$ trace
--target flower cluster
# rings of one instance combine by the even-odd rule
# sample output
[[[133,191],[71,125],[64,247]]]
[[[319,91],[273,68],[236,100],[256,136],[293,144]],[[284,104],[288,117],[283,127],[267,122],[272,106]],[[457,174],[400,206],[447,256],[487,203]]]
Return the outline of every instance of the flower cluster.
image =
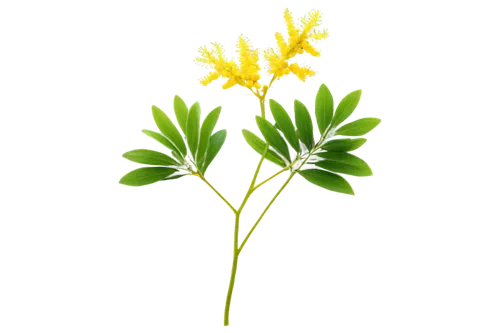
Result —
[[[296,63],[289,63],[290,59],[299,54],[307,53],[316,57],[321,53],[311,45],[310,41],[317,41],[328,37],[327,30],[319,31],[315,30],[321,23],[321,13],[317,10],[310,11],[308,15],[302,17],[299,24],[295,24],[289,10],[285,9],[284,16],[288,33],[288,42],[278,31],[275,35],[278,47],[276,52],[272,47],[264,51],[264,56],[268,63],[267,70],[273,77],[270,84],[262,86],[258,81],[261,77],[259,72],[260,68],[258,64],[259,56],[258,50],[253,48],[247,38],[240,36],[237,45],[239,57],[239,66],[234,60],[225,58],[223,46],[214,42],[210,51],[206,46],[200,47],[199,52],[201,56],[195,59],[198,63],[209,67],[212,71],[199,81],[204,86],[221,77],[228,79],[223,85],[223,89],[227,89],[237,84],[248,88],[258,96],[264,96],[272,81],[291,73],[295,74],[302,82],[308,77],[315,75],[315,71],[305,66],[300,66]],[[258,91],[262,88],[263,95]]]
[[[208,50],[206,46],[200,47],[199,52],[202,55],[196,59],[198,63],[206,65],[213,70],[206,76],[200,79],[200,83],[205,86],[220,77],[228,79],[223,85],[223,89],[227,89],[237,84],[252,89],[260,89],[261,85],[258,81],[260,78],[258,61],[259,59],[258,50],[253,48],[247,38],[240,36],[238,40],[237,47],[239,55],[239,67],[233,59],[226,59],[223,47],[217,43],[212,43],[212,49]]]

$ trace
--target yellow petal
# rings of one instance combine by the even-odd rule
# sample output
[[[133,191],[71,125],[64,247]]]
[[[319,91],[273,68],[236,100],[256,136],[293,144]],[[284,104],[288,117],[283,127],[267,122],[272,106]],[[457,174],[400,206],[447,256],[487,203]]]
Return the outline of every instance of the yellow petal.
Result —
[[[220,84],[220,90],[224,91],[225,92],[230,91],[234,89],[238,86],[238,84],[234,78],[229,78],[231,79],[226,80]]]
[[[320,27],[323,23],[323,13],[321,9],[322,8],[315,7],[305,12],[303,16],[301,18],[301,22],[303,27],[302,31],[306,34],[313,29],[316,28]]]
[[[304,53],[308,55],[311,59],[318,60],[323,56],[323,52],[316,47],[316,46],[311,44],[309,41],[305,40],[304,40],[302,44],[302,48],[304,51]]]
[[[277,29],[273,31],[273,40],[276,41],[276,46],[277,44],[278,48],[282,55],[286,55],[288,52],[288,39],[284,31],[280,29]]]
[[[235,54],[235,60],[238,64],[237,68],[240,70],[243,75],[247,76],[251,76],[259,71],[259,65],[261,58],[261,53],[259,48],[251,38],[243,34],[239,34],[236,38],[233,45]]]
[[[196,66],[202,67],[207,66],[213,64],[210,60],[210,54],[209,56],[210,50],[208,46],[208,45],[203,44],[198,46],[194,49],[195,54],[193,57],[193,64]]]
[[[209,42],[211,43],[209,44],[214,57],[221,58],[223,59],[226,58],[226,45],[220,40],[215,40],[215,39]]]
[[[220,78],[219,74],[218,74],[214,72],[207,72],[206,74],[202,74],[199,76],[198,77],[198,86],[203,89],[208,89],[212,85]]]
[[[294,13],[290,7],[291,6],[286,5],[286,6],[282,8],[280,13],[281,21],[281,22],[285,27],[286,32],[290,37],[297,36],[299,33],[296,26],[297,22],[297,18]]]
[[[319,43],[323,43],[329,41],[332,37],[332,31],[330,28],[326,27],[322,27],[322,28],[315,31],[311,33],[311,39],[316,42]]]
[[[311,80],[318,75],[319,71],[306,61],[305,60],[303,64],[301,64],[297,62],[291,63],[289,67],[296,79],[304,86]]]

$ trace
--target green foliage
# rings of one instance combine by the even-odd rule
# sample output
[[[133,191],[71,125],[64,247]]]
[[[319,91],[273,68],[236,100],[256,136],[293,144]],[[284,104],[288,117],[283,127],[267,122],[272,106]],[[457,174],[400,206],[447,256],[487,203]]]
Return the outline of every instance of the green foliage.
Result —
[[[260,156],[262,156],[266,149],[266,143],[259,133],[256,132],[247,127],[243,127],[240,131],[241,140],[255,153]],[[279,168],[285,168],[287,161],[283,160],[283,158],[275,152],[269,149],[267,150],[266,157],[266,161],[275,166]]]
[[[172,154],[179,162],[184,163],[184,159],[181,154],[179,150],[177,148],[168,138],[161,134],[153,131],[146,130],[142,130],[143,133],[154,139],[162,144],[168,148],[172,150]]]
[[[203,175],[208,167],[220,150],[225,140],[227,134],[226,130],[221,130],[212,135],[221,111],[221,107],[214,109],[205,119],[200,129],[201,110],[198,101],[188,110],[184,102],[178,95],[174,97],[174,111],[181,130],[186,134],[186,140],[191,156],[187,156],[186,143],[178,130],[167,115],[156,106],[152,107],[154,119],[161,133],[148,130],[141,131],[168,148],[174,158],[160,152],[144,149],[133,150],[123,154],[123,157],[135,162],[150,165],[159,165],[168,167],[156,167],[140,168],[129,173],[120,180],[121,185],[140,186],[150,184],[160,180],[167,180],[176,179],[189,174]]]
[[[382,118],[378,116],[370,115],[362,116],[358,117],[352,121],[341,126],[335,130],[335,136],[343,136],[345,137],[360,136],[369,134],[376,130],[382,123]]]
[[[172,166],[176,166],[181,165],[170,157],[162,153],[150,150],[142,149],[137,150],[133,150],[123,154],[123,157],[135,162],[143,164],[154,165]]]
[[[207,151],[209,144],[210,138],[218,120],[221,111],[221,107],[219,106],[208,114],[203,123],[201,127],[199,142],[199,144],[196,157],[196,161],[198,165],[202,165],[205,159]]]
[[[222,147],[222,146],[225,141],[227,135],[227,131],[225,130],[220,130],[211,136],[210,138],[205,160],[200,170],[201,170],[203,174],[216,156]]]
[[[305,170],[299,171],[299,174],[303,176],[305,179],[314,184],[329,190],[333,191],[347,194],[354,195],[354,191],[348,182],[344,178],[339,175],[329,172],[323,170],[315,169],[307,169]]]
[[[169,176],[176,172],[177,170],[172,168],[162,167],[144,167],[132,171],[122,177],[119,183],[122,184],[132,186],[141,186],[151,184],[161,180],[165,180]]]
[[[281,131],[284,135],[286,139],[292,147],[296,152],[300,152],[300,146],[297,135],[295,127],[289,115],[280,104],[275,101],[271,99],[269,103],[270,105],[270,109],[272,113],[274,120],[275,118],[276,123],[275,127]]]
[[[335,172],[356,176],[371,176],[372,172],[370,168],[367,163],[358,157],[344,152],[323,152],[316,155],[320,157],[325,159],[314,163],[315,165],[322,168],[330,171]]]
[[[266,140],[269,145],[275,149],[279,153],[289,162],[290,160],[290,156],[288,146],[283,138],[275,127],[268,121],[260,116],[256,116],[257,124],[262,134]]]
[[[336,95],[325,81],[317,87],[314,98],[314,115],[308,108],[307,104],[296,98],[292,103],[291,113],[275,98],[269,99],[269,110],[273,120],[255,114],[255,123],[259,132],[255,132],[248,128],[242,128],[240,132],[242,140],[257,154],[262,155],[266,146],[270,146],[265,160],[279,168],[283,168],[289,165],[292,171],[298,174],[310,184],[327,191],[350,196],[355,195],[355,189],[346,177],[361,179],[373,177],[374,171],[371,165],[362,157],[353,153],[365,146],[369,138],[365,136],[382,124],[382,119],[377,116],[361,116],[349,122],[350,117],[355,113],[361,101],[363,93],[361,88],[353,89],[345,94],[336,105]],[[317,130],[318,137],[313,136],[315,126]]]
[[[308,149],[310,151],[312,151],[314,147],[314,140],[313,127],[311,117],[307,109],[304,104],[297,100],[295,100],[294,103],[295,117],[295,121],[298,133],[300,139]]]
[[[187,122],[187,134],[186,132],[187,141],[190,151],[194,159],[196,156],[196,152],[198,147],[199,139],[200,125],[201,109],[199,103],[195,102],[189,110]]]
[[[187,106],[183,100],[177,95],[174,98],[174,109],[177,121],[182,131],[186,136],[187,133],[187,124],[188,110]]]
[[[186,156],[187,151],[182,137],[179,132],[166,114],[157,107],[153,105],[152,110],[154,119],[158,127],[163,134],[175,145],[178,150],[182,155],[182,156]]]
[[[357,90],[352,92],[343,98],[339,104],[335,112],[332,122],[331,127],[335,128],[348,118],[356,108],[359,102],[361,95],[361,90]]]
[[[321,146],[321,150],[332,151],[341,151],[345,152],[348,151],[353,152],[360,149],[364,147],[368,141],[368,137],[364,136],[348,138],[336,138],[325,141]]]
[[[332,121],[334,108],[334,102],[331,93],[324,83],[319,88],[316,98],[315,103],[315,113],[318,126],[319,130],[322,135],[328,127]]]

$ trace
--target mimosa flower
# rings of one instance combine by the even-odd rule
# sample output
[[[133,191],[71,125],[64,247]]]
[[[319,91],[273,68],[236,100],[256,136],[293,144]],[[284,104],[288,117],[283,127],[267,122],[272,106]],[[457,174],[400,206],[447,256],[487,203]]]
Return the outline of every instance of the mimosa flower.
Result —
[[[306,55],[315,60],[319,60],[323,55],[321,51],[321,44],[329,40],[332,36],[332,31],[324,23],[323,11],[319,8],[314,8],[306,12],[300,16],[296,16],[288,5],[281,10],[281,21],[285,29],[276,29],[273,33],[273,39],[276,45],[267,45],[264,53],[264,57],[268,64],[267,70],[267,74],[272,82],[276,82],[293,75],[302,85],[304,85],[318,75],[319,71],[305,61],[300,64],[298,60]]]
[[[260,48],[245,34],[239,34],[234,41],[233,45],[234,49],[233,55],[228,56],[226,46],[220,41],[214,40],[207,44],[198,46],[195,50],[196,54],[193,58],[193,64],[203,68],[206,72],[198,77],[198,84],[202,89],[207,89],[216,82],[221,82],[220,89],[225,92],[240,87],[245,91],[258,97],[263,79],[263,71]]]

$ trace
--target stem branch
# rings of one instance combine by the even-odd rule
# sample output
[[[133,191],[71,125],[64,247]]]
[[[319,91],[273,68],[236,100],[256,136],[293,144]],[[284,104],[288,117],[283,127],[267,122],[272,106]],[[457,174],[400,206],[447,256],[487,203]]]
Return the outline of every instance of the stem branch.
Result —
[[[271,209],[273,207],[295,178],[295,174],[290,173],[286,175],[286,176],[273,194],[269,199],[264,206],[259,212],[246,232],[244,237],[240,244],[240,254],[243,254],[246,248],[252,239],[255,233],[260,226],[260,225]]]
[[[233,217],[233,219],[236,214],[236,210],[234,207],[233,201],[211,182],[209,178],[203,175],[198,171],[195,175],[206,188],[220,200],[229,211]]]

